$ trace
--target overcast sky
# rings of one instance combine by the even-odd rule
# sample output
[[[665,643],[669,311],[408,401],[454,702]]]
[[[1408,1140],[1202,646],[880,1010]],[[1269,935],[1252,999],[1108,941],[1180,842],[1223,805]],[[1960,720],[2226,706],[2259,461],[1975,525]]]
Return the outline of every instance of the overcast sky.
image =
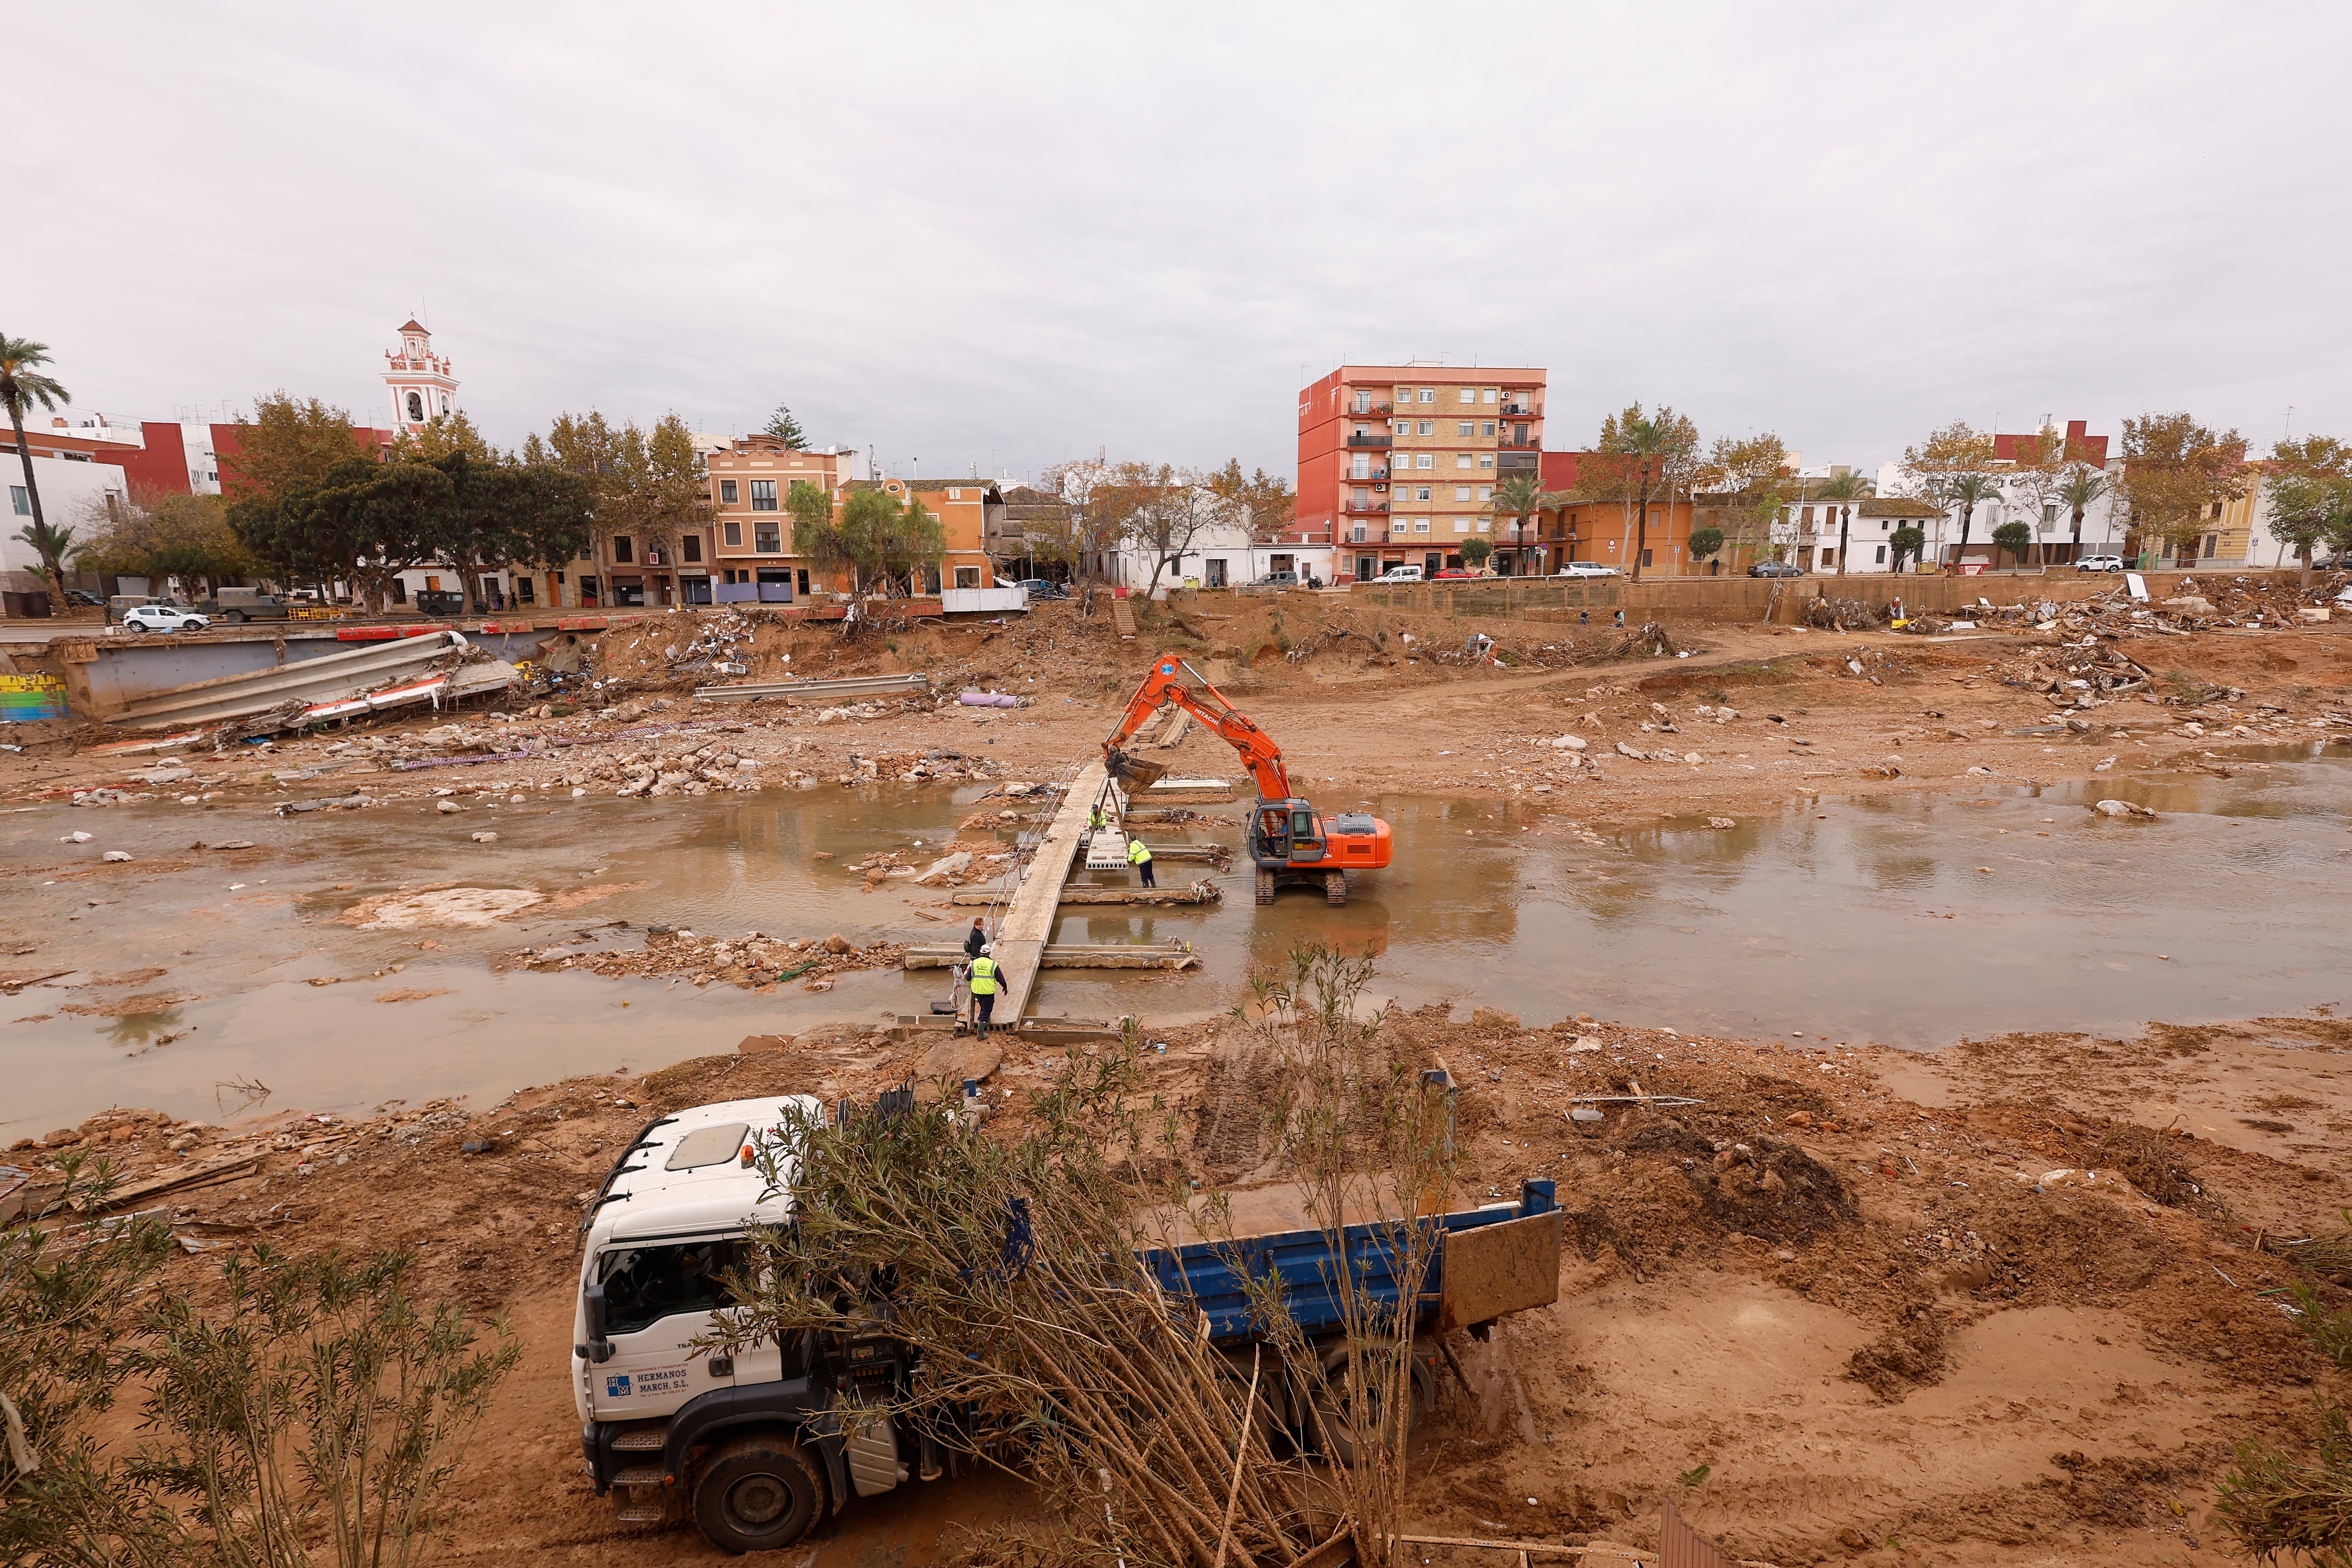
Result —
[[[456,362],[464,404],[493,440],[512,444],[563,409],[740,432],[788,402],[816,441],[869,447],[895,471],[1013,473],[1091,453],[1294,471],[1297,389],[1345,360],[1548,367],[1550,446],[1583,445],[1608,407],[1668,401],[1712,435],[1774,429],[1809,462],[1874,465],[1948,419],[2006,428],[2182,406],[2269,446],[2284,425],[2352,437],[2342,66],[2352,13],[2337,5],[1389,6],[1385,5],[162,5],[22,8],[13,14],[2,331],[46,342],[81,406],[124,417],[217,416],[279,386],[385,423],[381,356],[413,311]]]

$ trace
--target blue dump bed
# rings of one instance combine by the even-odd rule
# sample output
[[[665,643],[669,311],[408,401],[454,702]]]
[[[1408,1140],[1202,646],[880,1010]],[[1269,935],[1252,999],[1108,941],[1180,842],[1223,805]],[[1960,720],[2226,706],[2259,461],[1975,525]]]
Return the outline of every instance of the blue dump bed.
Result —
[[[1386,1310],[1399,1300],[1396,1247],[1405,1223],[1440,1227],[1440,1243],[1412,1308],[1415,1326],[1462,1326],[1556,1299],[1559,1226],[1553,1181],[1524,1181],[1519,1199],[1415,1220],[1369,1221],[1342,1227],[1339,1250],[1362,1287]],[[1312,1226],[1251,1235],[1243,1223],[1234,1239],[1196,1241],[1139,1254],[1168,1292],[1192,1298],[1207,1315],[1213,1342],[1246,1341],[1262,1335],[1243,1281],[1278,1275],[1291,1316],[1310,1339],[1345,1327],[1339,1295],[1341,1265],[1327,1231]],[[1517,1221],[1545,1219],[1545,1223],[1481,1237],[1486,1245],[1456,1246],[1457,1239]],[[1462,1263],[1449,1280],[1449,1257]]]

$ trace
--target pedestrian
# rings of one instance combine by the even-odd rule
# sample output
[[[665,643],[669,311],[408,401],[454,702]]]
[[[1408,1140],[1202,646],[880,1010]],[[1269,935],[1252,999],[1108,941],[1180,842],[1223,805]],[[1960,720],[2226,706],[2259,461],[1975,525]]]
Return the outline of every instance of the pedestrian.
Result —
[[[1614,621],[1616,627],[1622,628],[1625,624],[1624,611],[1622,607],[1615,612]]]
[[[984,1038],[990,1029],[994,1002],[1001,986],[1001,970],[992,956],[992,944],[984,944],[980,953],[972,959],[969,970],[969,982],[975,1010],[974,1026],[976,1035]]]
[[[1580,626],[1589,626],[1590,621],[1589,609],[1580,611]]]
[[[963,950],[968,959],[978,957],[989,945],[984,928],[984,918],[975,918],[964,942]]]
[[[1128,858],[1139,873],[1142,886],[1146,888],[1156,887],[1151,853],[1139,838],[1129,841]]]

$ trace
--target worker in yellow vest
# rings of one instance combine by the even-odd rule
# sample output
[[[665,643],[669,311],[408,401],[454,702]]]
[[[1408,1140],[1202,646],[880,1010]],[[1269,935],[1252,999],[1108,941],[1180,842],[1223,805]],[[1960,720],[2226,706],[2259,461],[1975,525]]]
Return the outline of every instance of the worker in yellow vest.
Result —
[[[1139,871],[1141,886],[1148,888],[1156,887],[1151,854],[1140,839],[1129,840],[1128,854],[1129,862]]]
[[[1001,969],[992,956],[992,943],[982,948],[980,954],[971,961],[969,972],[969,984],[975,1008],[974,1025],[976,1035],[984,1037],[990,1030],[993,1005],[1002,987]]]

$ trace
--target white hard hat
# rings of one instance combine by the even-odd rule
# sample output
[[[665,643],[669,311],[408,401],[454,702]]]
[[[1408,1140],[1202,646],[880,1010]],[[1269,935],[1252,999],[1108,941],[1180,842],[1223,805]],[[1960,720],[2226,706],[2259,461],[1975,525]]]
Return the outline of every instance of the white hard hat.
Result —
[[[992,954],[993,949],[993,945],[992,942],[991,943],[984,943],[981,951],[982,955],[989,955]]]

